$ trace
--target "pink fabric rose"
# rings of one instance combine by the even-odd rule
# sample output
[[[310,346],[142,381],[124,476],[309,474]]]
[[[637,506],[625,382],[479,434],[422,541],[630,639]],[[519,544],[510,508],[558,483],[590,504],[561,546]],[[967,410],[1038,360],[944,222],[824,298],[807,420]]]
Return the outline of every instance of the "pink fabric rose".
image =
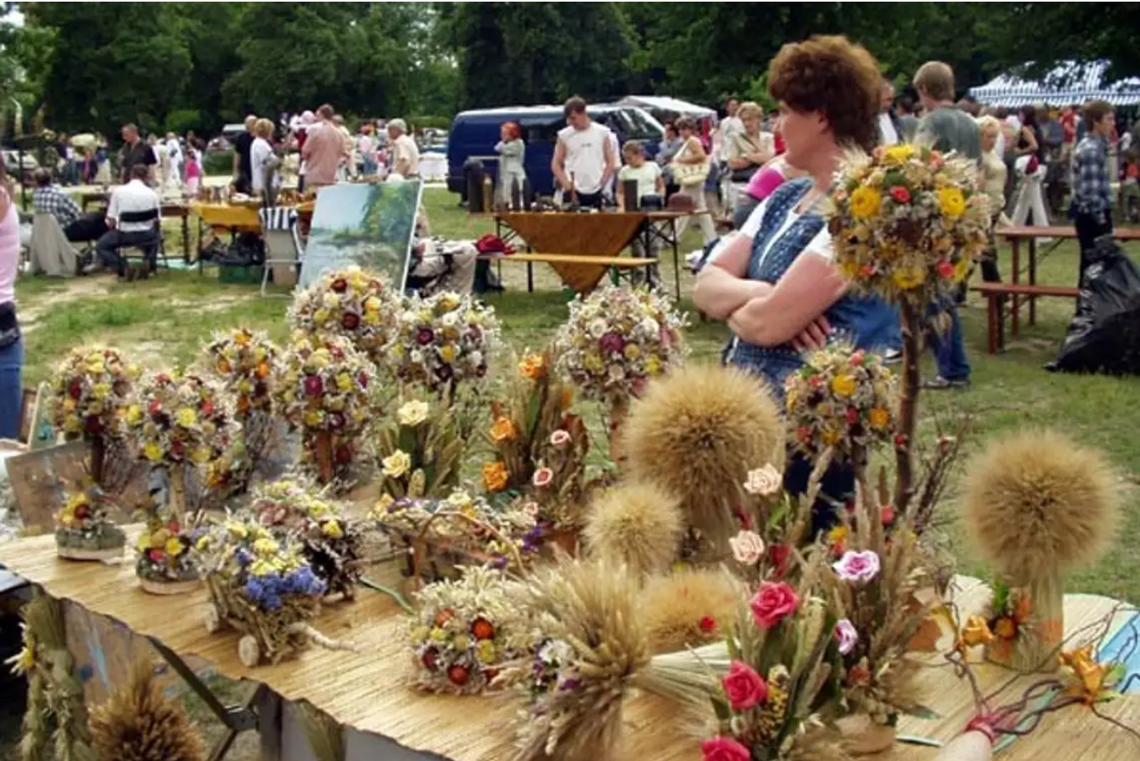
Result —
[[[728,672],[722,679],[722,686],[733,710],[739,712],[746,710],[766,701],[768,693],[767,683],[750,665],[740,661],[732,661]]]
[[[729,540],[734,558],[743,565],[752,566],[758,563],[764,554],[765,545],[760,535],[752,531],[744,530]]]
[[[554,447],[562,446],[570,442],[571,436],[568,432],[562,429],[557,429],[551,435],[550,442]]]
[[[853,624],[847,619],[842,619],[837,622],[835,629],[835,636],[838,642],[838,650],[841,655],[847,655],[854,649],[859,639],[859,635]]]
[[[791,586],[783,582],[774,583],[765,581],[761,583],[760,589],[749,602],[756,624],[760,629],[770,629],[795,611],[800,600]]]
[[[536,470],[533,477],[533,485],[538,488],[543,488],[549,485],[553,479],[554,475],[553,471],[549,468],[542,467]]]
[[[702,761],[751,761],[751,754],[747,748],[731,738],[719,737],[701,742]]]
[[[833,564],[833,568],[839,577],[849,582],[869,582],[877,576],[880,570],[880,558],[874,551],[857,552],[849,549],[843,555],[839,561]]]

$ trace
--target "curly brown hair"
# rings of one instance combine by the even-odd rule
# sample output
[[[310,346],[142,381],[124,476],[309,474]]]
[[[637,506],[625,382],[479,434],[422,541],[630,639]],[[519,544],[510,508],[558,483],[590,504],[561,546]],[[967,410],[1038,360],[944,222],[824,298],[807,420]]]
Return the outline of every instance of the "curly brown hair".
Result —
[[[880,108],[880,90],[882,78],[876,59],[862,46],[851,42],[844,36],[814,36],[807,41],[785,44],[770,64],[768,74],[769,94],[797,112],[819,112],[823,114],[836,142],[840,144],[853,144],[869,151],[878,141],[877,120]]]

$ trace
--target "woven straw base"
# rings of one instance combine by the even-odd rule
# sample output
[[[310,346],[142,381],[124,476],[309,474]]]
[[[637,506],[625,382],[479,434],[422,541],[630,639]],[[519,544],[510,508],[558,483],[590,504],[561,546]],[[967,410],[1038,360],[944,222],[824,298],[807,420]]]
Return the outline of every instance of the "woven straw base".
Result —
[[[193,580],[177,582],[155,582],[147,579],[139,578],[139,584],[141,589],[148,593],[156,595],[175,595],[191,593],[197,590],[201,582],[198,580]]]
[[[107,561],[121,558],[123,553],[123,547],[107,548],[96,550],[70,547],[63,545],[57,545],[57,552],[58,556],[69,560],[84,561]]]

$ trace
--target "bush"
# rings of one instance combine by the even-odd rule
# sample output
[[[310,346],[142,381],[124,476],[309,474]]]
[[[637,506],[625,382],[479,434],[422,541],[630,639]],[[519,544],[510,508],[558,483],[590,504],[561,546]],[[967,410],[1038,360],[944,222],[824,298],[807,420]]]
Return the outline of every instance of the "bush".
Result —
[[[446,130],[450,129],[452,122],[451,118],[440,116],[409,116],[404,119],[410,128],[418,131],[425,129],[439,129]]]
[[[202,161],[203,165],[203,170],[206,175],[230,175],[233,171],[233,166],[234,150],[227,150],[222,152],[204,152]]]
[[[166,120],[166,131],[173,132],[178,135],[182,135],[191,130],[200,131],[204,125],[204,121],[200,110],[193,109],[174,110],[168,114]]]

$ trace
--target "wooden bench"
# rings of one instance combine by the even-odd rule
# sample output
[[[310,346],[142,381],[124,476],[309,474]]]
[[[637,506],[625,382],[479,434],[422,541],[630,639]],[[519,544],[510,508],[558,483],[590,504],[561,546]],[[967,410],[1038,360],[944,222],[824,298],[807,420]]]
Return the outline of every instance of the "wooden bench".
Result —
[[[986,297],[988,304],[987,314],[988,330],[988,353],[995,354],[1004,348],[1005,332],[1005,302],[1007,298],[1014,300],[1013,309],[1015,313],[1019,307],[1017,297],[1052,297],[1077,298],[1080,292],[1078,288],[1070,287],[1012,283],[982,283],[970,288]]]
[[[659,260],[655,258],[640,258],[621,256],[615,257],[544,253],[518,253],[510,255],[490,254],[481,254],[477,259],[492,262],[519,262],[527,264],[527,284],[528,292],[533,292],[533,263],[580,265],[606,267],[618,271],[624,270],[631,271],[657,264]]]

